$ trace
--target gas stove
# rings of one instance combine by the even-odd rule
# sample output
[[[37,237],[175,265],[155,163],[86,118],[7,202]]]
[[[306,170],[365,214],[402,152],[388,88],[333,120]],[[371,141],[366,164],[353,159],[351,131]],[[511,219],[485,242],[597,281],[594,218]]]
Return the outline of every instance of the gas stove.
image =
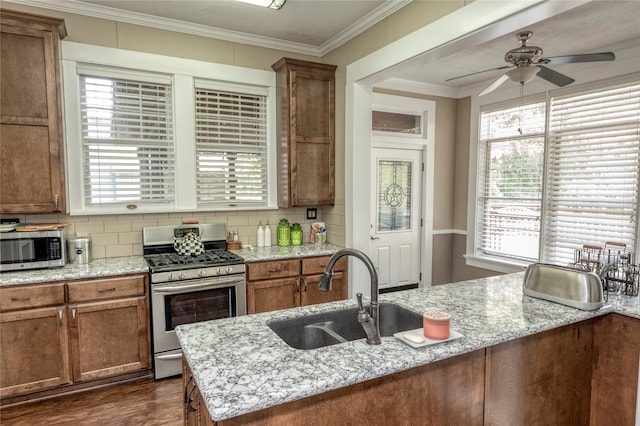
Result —
[[[154,362],[154,374],[157,379],[182,374],[181,360],[182,356],[175,328],[180,325],[232,317],[246,314],[246,287],[244,258],[226,250],[227,231],[225,224],[187,224],[189,225],[148,227],[143,228],[143,254],[150,270],[150,280]],[[194,256],[179,255],[174,248],[174,237],[180,238],[188,233],[193,233],[200,236],[205,250],[202,254]]]
[[[222,224],[196,224],[192,225],[148,227],[143,229],[143,252],[151,274],[151,283],[157,283],[213,277],[245,273],[245,267],[243,258],[225,249],[226,245],[226,226]],[[192,230],[200,236],[205,247],[205,252],[195,256],[181,255],[176,252],[173,245],[173,236],[184,231]]]

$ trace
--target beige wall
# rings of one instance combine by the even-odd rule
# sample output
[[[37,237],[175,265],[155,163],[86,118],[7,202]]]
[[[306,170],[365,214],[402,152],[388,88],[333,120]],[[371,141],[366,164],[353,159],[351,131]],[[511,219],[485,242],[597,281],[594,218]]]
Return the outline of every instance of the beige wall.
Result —
[[[327,223],[330,243],[344,244],[345,238],[345,71],[348,64],[464,6],[470,1],[432,1],[414,0],[413,2],[344,45],[320,58],[124,23],[4,2],[0,2],[0,7],[66,19],[68,41],[193,59],[266,70],[282,56],[286,56],[338,65],[336,78],[336,207],[319,209],[319,217]],[[184,214],[81,216],[56,215],[22,216],[20,220],[30,222],[70,222],[69,234],[92,235],[94,257],[110,257],[141,253],[141,227],[178,223],[182,220],[200,220],[204,222],[226,222],[231,229],[238,229],[244,243],[255,244],[255,230],[259,222],[271,224],[273,229],[282,216],[293,222],[307,223],[304,209],[281,209],[272,211],[207,212]],[[442,97],[418,96],[437,101],[436,124],[434,218],[434,230],[447,232],[453,229],[466,230],[466,195],[468,164],[468,123],[460,117],[468,117],[469,100],[458,100]],[[434,268],[438,264],[438,282],[452,281],[452,269],[457,260],[453,258],[454,240],[450,234],[434,238]]]

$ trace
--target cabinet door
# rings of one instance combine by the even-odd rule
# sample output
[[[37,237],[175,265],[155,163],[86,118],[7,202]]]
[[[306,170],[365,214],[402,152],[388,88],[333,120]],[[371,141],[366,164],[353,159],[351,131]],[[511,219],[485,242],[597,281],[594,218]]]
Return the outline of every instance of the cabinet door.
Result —
[[[640,320],[633,318],[615,314],[610,314],[603,317],[598,317],[595,322],[594,357],[591,397],[591,425],[626,425],[633,426],[636,422],[639,415],[636,411],[636,403],[640,389],[639,377],[640,343]]]
[[[332,281],[332,290],[328,292],[323,291],[318,288],[318,285],[321,275],[305,276],[302,277],[301,290],[301,305],[303,306],[321,303],[324,303],[346,299],[347,295],[346,277],[343,273],[339,272],[338,273],[334,273]]]
[[[486,348],[485,425],[590,425],[591,378],[593,338],[593,321],[580,322]]]
[[[64,306],[51,307],[0,313],[1,328],[0,339],[0,398],[4,398],[43,390],[70,383],[67,325],[67,319]]]
[[[147,306],[145,297],[118,299],[68,306],[69,312],[72,369],[74,381],[87,381],[141,370],[150,368],[150,353]]]
[[[1,11],[0,62],[0,109],[1,113],[0,136],[0,213],[43,213],[64,211],[64,169],[62,145],[61,106],[59,91],[58,46],[59,38],[65,34],[63,21],[6,11]]]
[[[247,313],[249,314],[265,312],[296,307],[300,305],[300,300],[299,277],[289,277],[289,278],[251,282],[247,282]]]

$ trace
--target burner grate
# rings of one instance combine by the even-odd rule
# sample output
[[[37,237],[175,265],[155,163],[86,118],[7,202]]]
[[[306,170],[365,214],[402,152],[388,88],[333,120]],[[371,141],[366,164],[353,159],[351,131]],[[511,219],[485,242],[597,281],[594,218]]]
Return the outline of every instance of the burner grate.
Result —
[[[223,250],[206,250],[203,254],[195,256],[183,256],[174,252],[149,255],[145,255],[145,260],[152,270],[152,272],[177,270],[189,268],[196,268],[216,266],[244,263],[243,259],[233,253]]]

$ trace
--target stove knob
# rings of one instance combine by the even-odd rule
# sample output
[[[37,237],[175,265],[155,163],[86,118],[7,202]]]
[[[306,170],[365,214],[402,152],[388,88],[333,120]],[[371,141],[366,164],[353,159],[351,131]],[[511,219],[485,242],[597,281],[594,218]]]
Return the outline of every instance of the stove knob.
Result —
[[[182,271],[179,275],[179,278],[182,280],[186,279],[186,274],[183,272]]]
[[[224,270],[223,272],[223,268],[218,268],[217,267],[216,274],[219,275],[223,274]]]
[[[233,272],[233,268],[230,266],[226,268],[226,272],[228,273],[232,273]]]
[[[174,273],[170,273],[168,276],[168,280],[170,281],[174,281],[175,280],[175,276],[172,274]]]
[[[202,278],[203,276],[204,278],[206,274],[204,270],[200,270],[199,272],[198,270],[198,276]]]

